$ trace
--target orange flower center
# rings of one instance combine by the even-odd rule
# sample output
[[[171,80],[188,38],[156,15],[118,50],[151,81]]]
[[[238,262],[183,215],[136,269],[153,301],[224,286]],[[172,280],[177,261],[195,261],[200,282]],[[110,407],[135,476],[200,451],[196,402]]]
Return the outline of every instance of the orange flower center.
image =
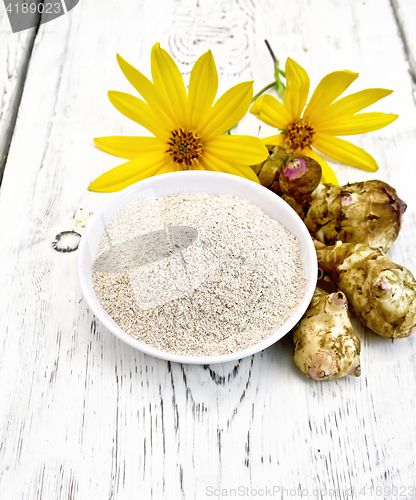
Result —
[[[194,130],[190,129],[181,128],[172,132],[168,144],[170,147],[166,152],[170,153],[176,163],[183,168],[186,169],[198,163],[198,159],[202,153],[202,144],[200,140],[201,136],[200,134],[196,134]]]
[[[290,124],[286,127],[284,135],[284,142],[287,147],[292,150],[300,150],[312,144],[315,131],[312,125],[309,121],[302,119],[298,121]]]

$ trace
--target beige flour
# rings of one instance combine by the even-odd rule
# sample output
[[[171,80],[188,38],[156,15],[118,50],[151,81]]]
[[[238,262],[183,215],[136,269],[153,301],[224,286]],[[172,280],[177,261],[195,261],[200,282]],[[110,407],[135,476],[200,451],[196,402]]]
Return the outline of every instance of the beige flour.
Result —
[[[305,278],[300,259],[300,249],[296,237],[276,221],[267,216],[261,209],[247,201],[229,196],[204,193],[189,193],[160,198],[142,198],[129,203],[110,221],[102,238],[93,271],[93,282],[96,293],[103,307],[122,329],[136,339],[167,352],[186,355],[217,355],[235,352],[253,345],[270,335],[291,315],[304,293]]]

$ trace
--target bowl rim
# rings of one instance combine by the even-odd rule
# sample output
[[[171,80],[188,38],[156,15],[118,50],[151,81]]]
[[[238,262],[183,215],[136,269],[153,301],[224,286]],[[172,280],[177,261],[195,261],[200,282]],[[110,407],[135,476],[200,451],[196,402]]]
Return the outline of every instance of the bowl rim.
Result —
[[[116,194],[96,211],[88,222],[82,236],[78,249],[77,268],[79,281],[82,293],[89,307],[99,322],[115,336],[131,347],[144,353],[166,361],[188,364],[200,364],[204,365],[222,363],[239,360],[257,353],[267,348],[285,336],[300,320],[310,303],[316,286],[318,271],[318,265],[312,239],[303,221],[289,205],[277,195],[268,189],[252,181],[228,173],[205,171],[183,171],[163,174],[142,180],[124,189]],[[260,190],[262,197],[268,199],[291,218],[298,232],[297,238],[303,254],[302,263],[306,277],[305,292],[292,315],[276,330],[260,342],[242,350],[226,354],[209,356],[195,356],[176,354],[160,350],[152,346],[133,338],[118,326],[101,305],[94,291],[91,278],[92,270],[92,259],[89,241],[95,228],[99,224],[106,226],[106,217],[108,222],[111,218],[105,216],[112,208],[124,200],[122,207],[137,197],[132,196],[149,189],[163,181],[167,181],[172,177],[179,182],[180,176],[187,176],[186,180],[192,182],[192,178],[201,181],[207,174],[212,179],[227,182],[231,181],[254,190]],[[190,186],[186,185],[183,192],[176,188],[171,194],[184,192],[205,192],[199,189],[192,191]],[[285,223],[276,218],[279,222],[286,227]],[[116,213],[122,208],[118,208],[112,215]],[[299,234],[303,236],[300,242]]]

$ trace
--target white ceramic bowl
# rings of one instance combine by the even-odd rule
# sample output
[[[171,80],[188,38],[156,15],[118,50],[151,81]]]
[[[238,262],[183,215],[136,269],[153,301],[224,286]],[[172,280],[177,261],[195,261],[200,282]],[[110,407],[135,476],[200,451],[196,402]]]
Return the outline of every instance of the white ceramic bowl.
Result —
[[[80,284],[84,297],[97,318],[111,333],[132,347],[150,355],[175,362],[201,364],[223,363],[240,359],[258,352],[268,347],[280,339],[292,329],[300,319],[310,303],[317,282],[317,260],[312,240],[303,222],[291,207],[271,191],[253,182],[230,174],[200,171],[184,171],[159,175],[139,182],[121,191],[94,214],[87,226],[80,243],[78,251],[78,271]],[[230,195],[245,199],[258,206],[270,217],[277,220],[297,237],[301,248],[301,259],[306,277],[305,294],[289,319],[274,332],[262,341],[246,349],[231,354],[211,356],[192,356],[178,355],[162,351],[135,339],[126,333],[116,324],[102,307],[95,293],[92,283],[92,267],[99,248],[99,243],[107,224],[122,207],[137,198],[150,197],[161,197],[183,192],[206,192],[214,194]]]

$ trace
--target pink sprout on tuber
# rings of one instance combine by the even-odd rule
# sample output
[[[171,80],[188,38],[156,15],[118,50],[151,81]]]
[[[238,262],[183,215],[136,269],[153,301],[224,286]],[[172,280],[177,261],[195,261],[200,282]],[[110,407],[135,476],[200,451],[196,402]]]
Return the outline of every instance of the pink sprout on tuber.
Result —
[[[306,167],[307,163],[305,158],[300,157],[292,160],[285,164],[282,171],[284,176],[291,180],[298,179],[304,175],[305,175],[307,169]]]

